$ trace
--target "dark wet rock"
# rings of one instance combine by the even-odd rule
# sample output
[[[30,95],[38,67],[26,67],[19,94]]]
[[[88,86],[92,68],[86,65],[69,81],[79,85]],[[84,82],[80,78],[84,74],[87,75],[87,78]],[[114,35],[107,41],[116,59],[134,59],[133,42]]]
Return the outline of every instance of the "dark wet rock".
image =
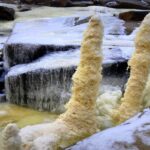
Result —
[[[0,6],[0,20],[14,20],[15,18],[15,10],[12,8],[1,5]]]
[[[73,25],[76,26],[81,24],[88,23],[91,17],[91,16],[83,18],[77,17],[75,18],[74,21]]]
[[[119,8],[127,8],[142,9],[150,9],[150,4],[147,2],[143,0],[144,1],[136,0],[133,1],[129,0],[116,0],[108,1],[110,0],[106,1],[108,0],[104,1],[103,5],[108,6],[106,7]]]
[[[128,74],[128,69],[127,71],[128,65],[127,60],[125,60],[121,62],[117,62],[112,64],[105,64],[103,65],[104,69],[102,70],[102,74],[105,76],[112,76],[110,75],[119,76],[124,76],[127,72]]]
[[[119,4],[115,7],[118,8],[127,8],[142,9],[150,9],[150,5],[146,2],[145,1],[133,0],[135,1],[127,0],[117,0],[115,1]]]
[[[118,7],[118,3],[115,1],[111,1],[109,2],[108,2],[104,5],[108,7],[114,8]]]
[[[149,144],[150,138],[150,116],[149,118],[150,113],[150,109],[145,109],[144,111],[120,125],[109,129],[107,129],[92,136],[78,143],[70,148],[66,149],[67,150],[100,150],[98,149],[107,150],[149,150],[150,148],[150,142]]]
[[[5,77],[0,77],[0,93],[3,93],[5,88],[4,81],[5,83],[4,78]],[[3,76],[3,75],[2,74],[2,76]]]
[[[0,92],[0,103],[5,102],[6,102],[6,95],[5,94],[1,94]]]
[[[18,10],[21,12],[30,11],[31,9],[32,8],[28,5],[18,5]]]
[[[102,5],[103,4],[103,0],[92,0],[95,6],[96,5]]]
[[[130,11],[126,12],[123,12],[119,14],[119,18],[124,20],[127,21],[142,21],[147,14],[150,13],[150,11]]]
[[[4,86],[6,72],[3,66],[3,64],[0,64],[1,65],[0,68],[0,93],[3,93],[5,88],[5,84]]]
[[[1,67],[0,68],[0,77],[2,75],[5,70],[4,70],[3,66]]]
[[[48,6],[61,7],[69,6],[71,3],[71,1],[69,0],[20,0],[21,3],[29,4],[44,5]]]
[[[94,4],[97,4],[104,5],[110,2],[115,2],[117,0],[93,0]]]
[[[94,5],[94,2],[91,0],[72,0],[71,2],[71,6],[85,7],[86,6]]]
[[[63,7],[72,5],[72,1],[68,0],[51,0],[50,5],[52,6],[59,7]]]
[[[19,0],[0,0],[0,2],[4,3],[17,4],[17,1]]]
[[[146,2],[150,4],[150,0],[143,0]]]

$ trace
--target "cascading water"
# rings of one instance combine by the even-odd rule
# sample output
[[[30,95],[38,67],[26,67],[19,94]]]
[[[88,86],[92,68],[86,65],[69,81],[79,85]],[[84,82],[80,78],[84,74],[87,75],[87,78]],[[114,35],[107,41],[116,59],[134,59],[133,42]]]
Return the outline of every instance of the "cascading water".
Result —
[[[47,110],[53,112],[60,112],[64,111],[63,105],[67,102],[70,96],[71,77],[75,70],[77,64],[79,60],[78,54],[79,50],[74,50],[66,52],[61,52],[47,55],[44,57],[32,63],[24,65],[18,65],[14,67],[13,66],[8,74],[7,73],[5,85],[7,93],[7,98],[11,103],[18,104],[23,106],[27,106],[40,110]]]
[[[75,70],[79,62],[79,49],[81,41],[83,30],[87,27],[87,23],[90,17],[88,16],[83,16],[77,17],[71,16],[73,17],[64,17],[49,19],[43,19],[31,21],[17,23],[12,33],[5,46],[4,54],[5,62],[5,66],[10,69],[8,73],[5,78],[6,96],[8,101],[11,103],[17,104],[22,106],[26,106],[40,110],[46,110],[59,113],[64,111],[64,104],[69,100],[70,96],[71,77]],[[117,75],[114,73],[120,71],[118,66],[123,67],[124,72],[126,72],[125,68],[122,64],[127,62],[130,57],[133,50],[133,40],[135,33],[129,35],[125,35],[125,31],[123,25],[124,21],[120,20],[117,18],[106,12],[101,15],[105,28],[104,41],[102,46],[104,54],[103,66],[103,70],[104,78],[102,82],[105,86],[101,89],[100,93],[105,93],[105,89],[109,90],[108,89],[109,84],[120,87],[122,85],[126,82],[126,77],[123,77],[123,75]],[[116,71],[112,70],[116,67]],[[110,86],[110,90],[113,88]]]

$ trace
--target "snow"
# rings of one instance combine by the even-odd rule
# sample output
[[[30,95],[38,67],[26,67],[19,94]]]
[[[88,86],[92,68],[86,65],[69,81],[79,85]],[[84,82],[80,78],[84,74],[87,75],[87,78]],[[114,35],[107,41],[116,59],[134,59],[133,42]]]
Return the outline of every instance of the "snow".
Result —
[[[128,150],[132,149],[133,150],[138,150],[138,145],[137,147],[135,143],[136,141],[136,136],[139,136],[142,140],[143,138],[142,142],[145,141],[145,143],[143,144],[149,145],[149,142],[150,138],[147,134],[147,136],[139,135],[139,131],[143,126],[145,131],[149,131],[150,126],[148,124],[150,121],[150,109],[145,109],[144,112],[141,113],[132,118],[120,125],[103,131],[96,134],[87,139],[84,140],[71,148],[69,149],[72,150],[80,150],[78,149],[84,150],[82,149],[91,150],[99,150],[100,147],[103,150],[114,150],[119,149]],[[143,129],[142,132],[144,135]],[[142,116],[142,113],[144,114]],[[126,144],[126,148],[125,146]]]
[[[80,45],[80,44],[82,37],[83,32],[86,28],[87,27],[87,23],[82,24],[78,25],[74,25],[75,19],[76,18],[80,18],[77,16],[73,16],[71,17],[63,17],[48,19],[44,19],[36,20],[32,21],[20,22],[16,24],[13,30],[12,36],[9,38],[8,43],[21,43],[34,44],[63,45]],[[105,28],[105,34],[120,34],[124,34],[123,21],[116,18],[117,17],[109,16],[105,17],[102,13],[101,17],[103,21]],[[87,17],[85,16],[81,16],[80,20],[81,20]],[[119,37],[114,36],[114,40],[116,37],[116,41]]]

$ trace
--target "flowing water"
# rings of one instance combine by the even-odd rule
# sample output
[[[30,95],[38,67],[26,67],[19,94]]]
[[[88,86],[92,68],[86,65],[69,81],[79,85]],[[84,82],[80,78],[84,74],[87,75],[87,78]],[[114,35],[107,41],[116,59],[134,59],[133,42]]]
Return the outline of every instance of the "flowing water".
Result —
[[[58,116],[57,114],[53,114],[48,112],[42,112],[27,108],[15,105],[14,105],[7,103],[1,103],[0,106],[0,150],[1,150],[1,133],[3,128],[9,123],[16,123],[20,129],[21,128],[24,127],[28,125],[32,125],[42,123],[50,122],[54,121],[57,117]]]
[[[49,122],[54,120],[58,117],[56,116],[58,115],[50,113],[46,112],[42,112],[36,111],[32,109],[27,108],[18,106],[17,105],[13,105],[8,103],[1,103],[0,106],[0,128],[4,127],[6,124],[11,123],[16,123],[20,128],[30,124],[30,125],[44,122]]]

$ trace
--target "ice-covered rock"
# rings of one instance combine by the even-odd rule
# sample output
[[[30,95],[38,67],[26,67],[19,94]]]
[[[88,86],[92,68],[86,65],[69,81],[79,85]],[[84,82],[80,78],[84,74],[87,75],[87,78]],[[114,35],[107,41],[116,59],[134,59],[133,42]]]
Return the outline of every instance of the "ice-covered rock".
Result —
[[[74,49],[64,52],[60,52],[49,54],[29,64],[25,64],[17,65],[11,68],[9,72],[6,76],[5,79],[6,97],[9,102],[21,105],[30,107],[41,110],[46,110],[54,112],[60,112],[64,110],[62,107],[69,99],[71,94],[70,95],[71,78],[79,62],[80,55],[79,49]],[[106,46],[104,53],[103,72],[104,76],[108,76],[109,76],[111,71],[111,76],[125,76],[123,75],[126,71],[127,64],[126,62],[130,57],[129,53],[123,53],[123,48],[117,50],[114,48],[108,50]]]
[[[5,66],[8,68],[17,64],[26,63],[28,63],[42,56],[47,53],[49,53],[55,51],[65,51],[71,48],[75,48],[80,46],[83,32],[86,28],[89,17],[90,16],[82,16],[78,17],[62,17],[50,19],[44,19],[33,21],[29,21],[17,23],[11,35],[6,44],[4,52],[5,60]],[[131,37],[126,37],[123,25],[124,22],[116,17],[111,16],[104,14],[101,17],[103,21],[105,28],[105,33],[104,46],[108,46],[108,48],[113,46],[128,47],[133,47],[133,38]]]
[[[69,100],[70,94],[71,77],[74,72],[76,67],[79,62],[80,53],[79,49],[81,42],[82,35],[87,25],[87,23],[90,17],[88,16],[82,16],[78,17],[73,16],[71,17],[62,17],[50,19],[43,19],[23,22],[17,23],[14,29],[12,34],[8,40],[5,47],[4,51],[5,65],[7,68],[12,67],[7,75],[5,79],[6,95],[7,100],[12,103],[18,104],[35,108],[41,110],[46,110],[55,112],[59,112],[63,110],[62,105]],[[129,36],[125,35],[125,30],[123,26],[124,21],[118,19],[118,18],[104,13],[101,17],[103,21],[105,28],[105,32],[103,44],[102,48],[104,53],[103,68],[103,73],[108,76],[113,68],[113,75],[119,71],[119,67],[120,69],[126,72],[127,61],[130,57],[134,49],[133,45],[133,41],[135,32]]]
[[[28,106],[36,109],[43,110],[47,110],[53,112],[61,112],[65,110],[61,107],[69,100],[70,95],[71,77],[75,70],[79,58],[76,53],[78,51],[75,51],[71,52],[63,52],[52,54],[47,55],[33,63],[21,65],[17,65],[11,68],[11,69],[5,78],[5,86],[7,95],[7,99],[9,102],[25,106]],[[70,55],[67,53],[71,53]]]
[[[69,150],[113,150],[149,150],[150,148],[150,123],[150,109],[145,109],[144,111],[120,125],[109,129],[107,129],[92,136],[78,143],[74,146],[70,148],[66,149]]]

